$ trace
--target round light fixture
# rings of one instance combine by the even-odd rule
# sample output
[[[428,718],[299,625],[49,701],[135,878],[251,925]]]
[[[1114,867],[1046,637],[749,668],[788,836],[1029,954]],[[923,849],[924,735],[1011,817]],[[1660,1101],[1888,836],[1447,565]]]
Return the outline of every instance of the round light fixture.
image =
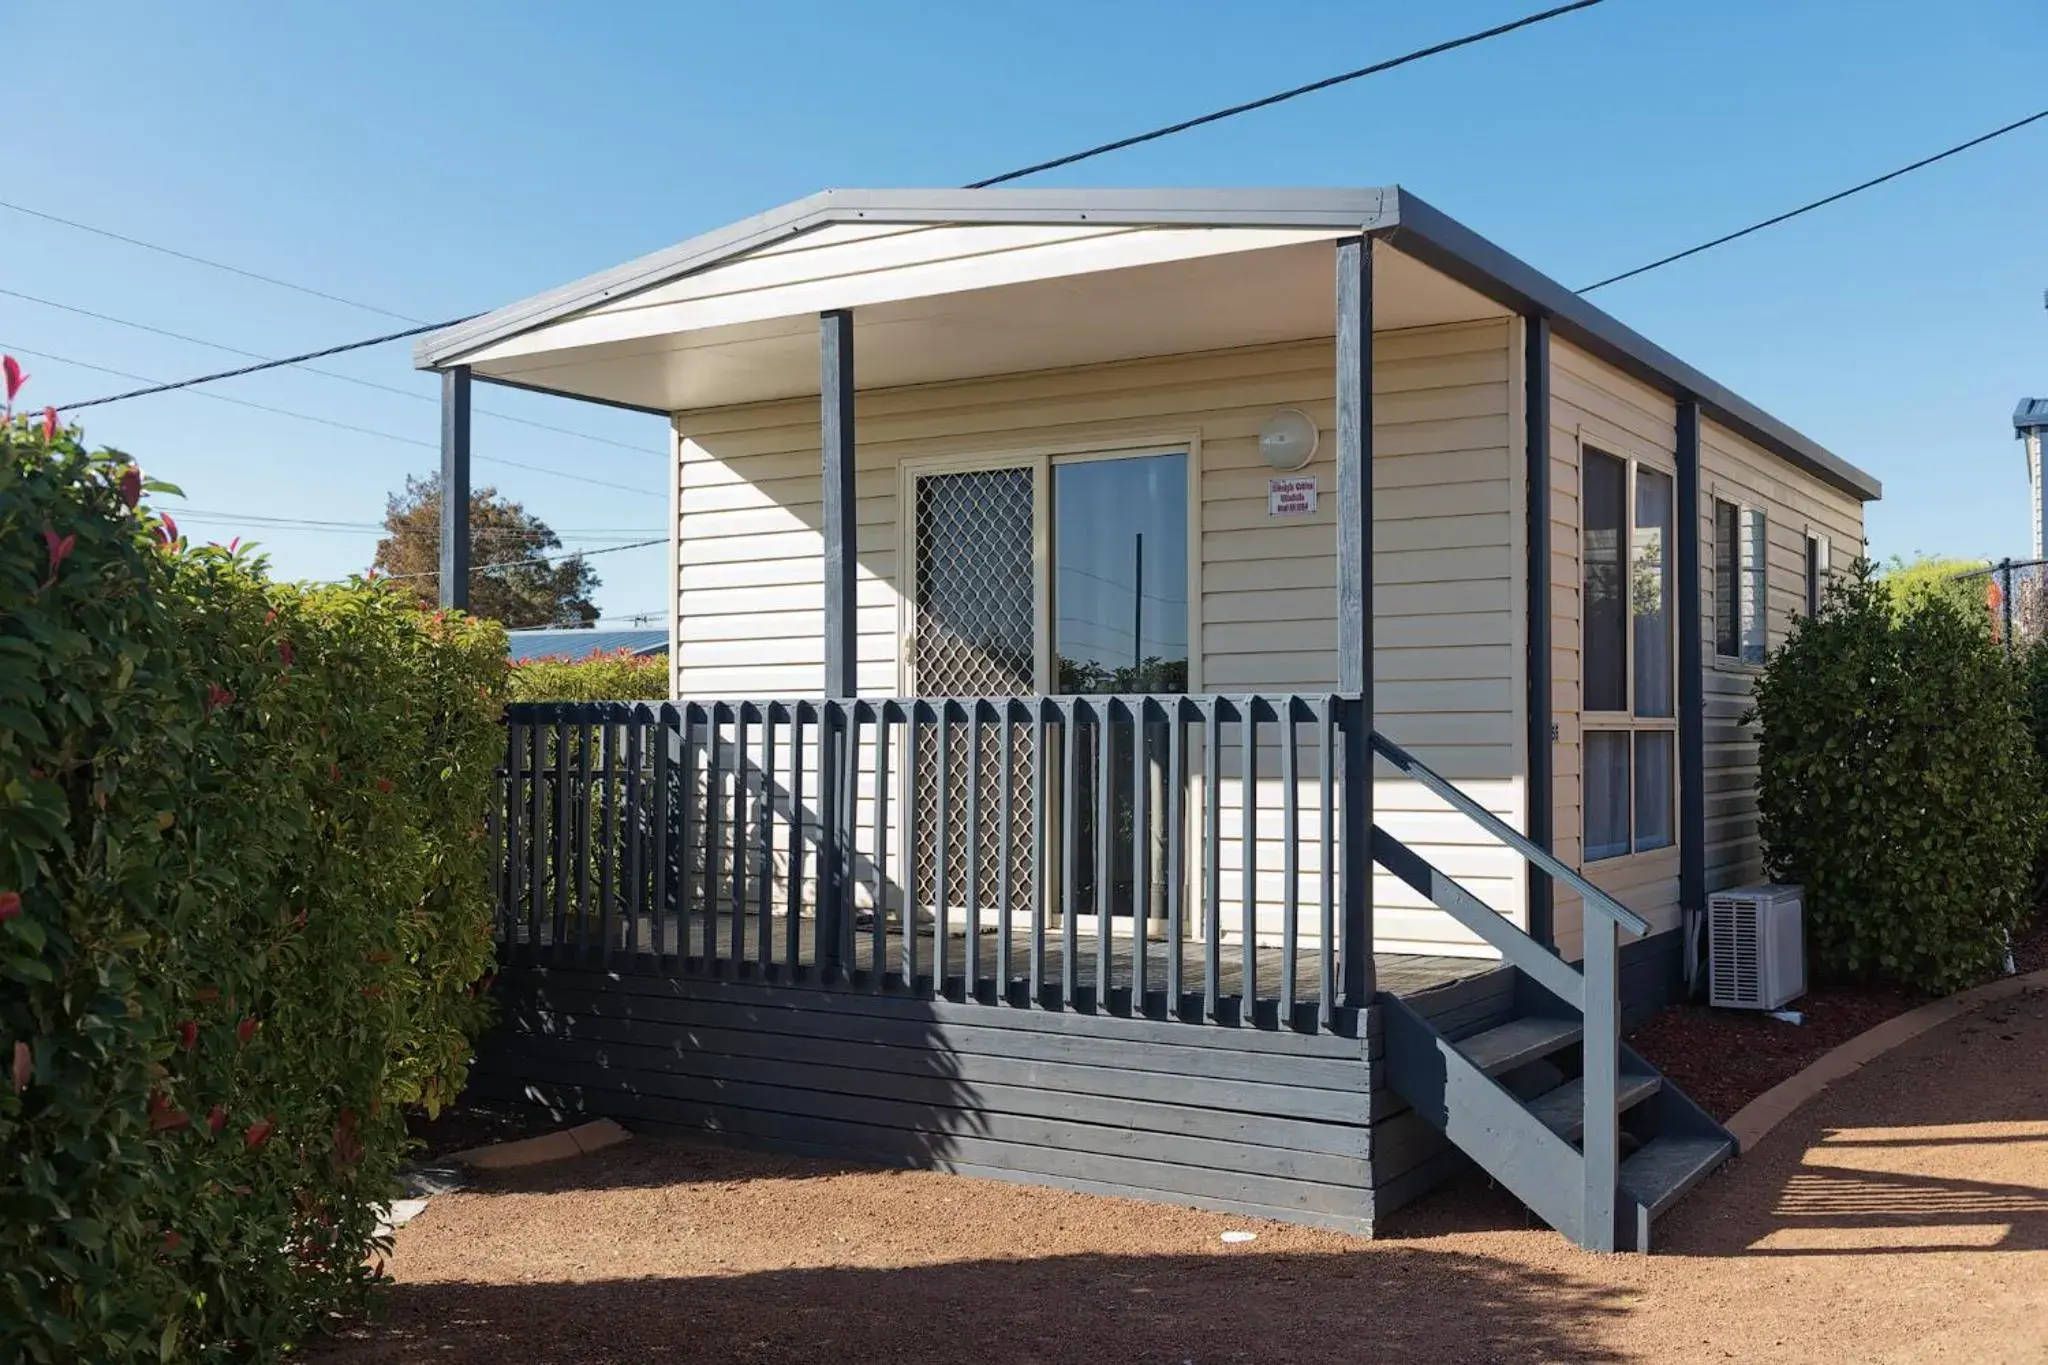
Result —
[[[1319,431],[1313,419],[1299,409],[1289,408],[1276,411],[1262,423],[1259,432],[1259,449],[1266,463],[1275,471],[1290,472],[1304,468],[1315,455],[1319,441]]]

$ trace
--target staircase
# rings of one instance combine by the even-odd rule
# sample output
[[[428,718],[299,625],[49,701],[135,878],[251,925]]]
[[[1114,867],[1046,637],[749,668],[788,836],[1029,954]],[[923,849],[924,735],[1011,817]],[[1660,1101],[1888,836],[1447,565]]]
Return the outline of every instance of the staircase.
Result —
[[[1434,1127],[1553,1227],[1587,1250],[1650,1250],[1652,1222],[1736,1152],[1735,1138],[1619,1038],[1618,933],[1647,934],[1649,925],[1377,732],[1371,742],[1380,757],[1436,794],[1549,876],[1581,895],[1585,908],[1585,960],[1579,967],[1562,961],[1380,827],[1373,830],[1373,859],[1501,951],[1504,963],[1516,973],[1514,1017],[1496,1027],[1453,1041],[1396,996],[1379,997],[1389,1085]]]

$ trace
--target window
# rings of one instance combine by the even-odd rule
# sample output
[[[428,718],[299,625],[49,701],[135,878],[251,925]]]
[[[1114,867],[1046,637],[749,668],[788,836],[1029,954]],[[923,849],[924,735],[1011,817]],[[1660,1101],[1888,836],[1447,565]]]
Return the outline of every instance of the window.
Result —
[[[1674,500],[1671,474],[1587,448],[1583,465],[1583,576],[1582,661],[1588,729],[1585,734],[1584,857],[1590,861],[1671,846],[1675,829]]]
[[[1755,664],[1763,663],[1767,647],[1766,518],[1761,510],[1715,500],[1715,583],[1716,655]]]
[[[1805,614],[1810,618],[1818,616],[1825,597],[1825,591],[1831,570],[1829,541],[1825,536],[1809,533],[1806,539],[1806,593]]]

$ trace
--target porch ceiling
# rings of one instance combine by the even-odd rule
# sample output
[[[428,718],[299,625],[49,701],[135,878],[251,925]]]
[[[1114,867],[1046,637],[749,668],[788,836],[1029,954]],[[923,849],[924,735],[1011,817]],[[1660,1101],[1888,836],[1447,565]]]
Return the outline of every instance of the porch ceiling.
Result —
[[[819,391],[817,313],[826,308],[854,307],[858,387],[881,388],[1332,335],[1335,230],[1178,228],[1062,230],[1049,240],[1047,228],[884,229],[857,226],[823,230],[816,257],[840,257],[827,276],[786,247],[747,278],[692,277],[485,347],[468,360],[478,375],[666,412],[805,395]],[[1508,316],[1503,306],[1383,243],[1374,256],[1375,319],[1380,330]],[[931,236],[1003,235],[1005,242],[977,242],[971,256],[931,263]],[[907,270],[899,263],[911,235],[923,261]],[[849,275],[836,273],[854,252],[872,268]]]

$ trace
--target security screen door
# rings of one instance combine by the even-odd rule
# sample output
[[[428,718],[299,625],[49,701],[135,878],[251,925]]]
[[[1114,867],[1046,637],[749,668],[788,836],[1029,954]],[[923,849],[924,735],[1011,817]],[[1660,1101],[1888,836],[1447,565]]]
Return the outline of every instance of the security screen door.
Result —
[[[1187,454],[1171,451],[1032,459],[1006,466],[919,472],[912,480],[912,581],[908,681],[915,694],[931,697],[1185,692],[1188,679]],[[993,908],[1001,859],[1011,860],[1013,906],[1021,911],[1040,890],[1031,885],[1029,802],[1032,727],[1011,726],[1013,827],[1005,831],[995,819],[1003,773],[1001,727],[986,724],[978,750],[962,728],[949,746],[950,811],[946,883],[949,905],[964,901],[967,876],[975,876],[981,905]],[[1108,876],[1114,914],[1131,915],[1131,738],[1127,730],[1111,736],[1112,794],[1109,811],[1101,812],[1098,783],[1084,781],[1076,816],[1076,905],[1093,907],[1098,876]],[[935,835],[921,827],[915,878],[918,902],[928,906],[938,891]],[[983,820],[971,863],[963,811],[970,784],[978,787]],[[1096,771],[1098,738],[1091,728],[1079,734],[1078,770]],[[1112,820],[1110,866],[1095,866],[1097,820]],[[917,795],[927,813],[937,798],[938,768],[930,764]],[[1047,772],[1058,773],[1065,759],[1055,732]],[[1047,829],[1055,839],[1061,824],[1056,808],[1048,811]],[[1048,849],[1045,868],[1061,866],[1058,849]],[[1163,796],[1162,773],[1153,772],[1154,797]],[[1163,898],[1163,876],[1150,881]]]

